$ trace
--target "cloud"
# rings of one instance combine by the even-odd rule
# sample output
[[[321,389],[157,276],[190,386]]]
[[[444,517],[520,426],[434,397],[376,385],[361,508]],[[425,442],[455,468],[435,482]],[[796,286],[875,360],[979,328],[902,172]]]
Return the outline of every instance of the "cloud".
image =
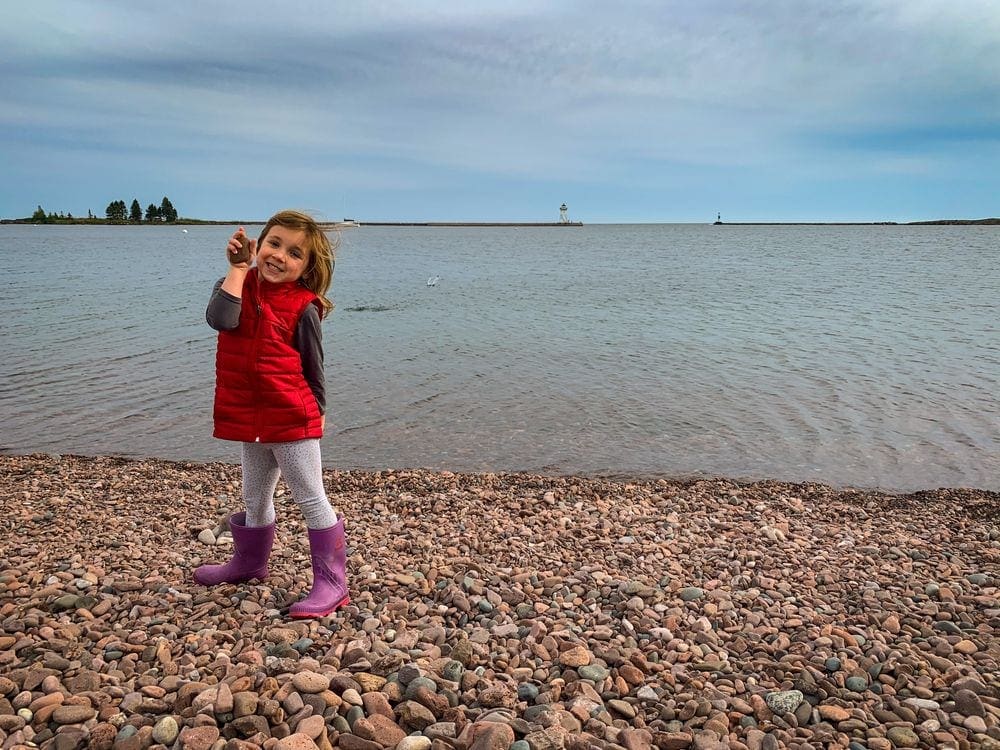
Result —
[[[731,2],[527,3],[302,3],[284,9],[264,2],[176,3],[164,7],[78,0],[14,6],[0,37],[8,52],[0,67],[7,104],[0,114],[0,136],[20,149],[60,149],[95,154],[125,150],[163,164],[163,154],[176,157],[169,170],[187,179],[230,162],[283,162],[299,182],[317,164],[363,186],[408,189],[426,179],[462,192],[472,183],[542,183],[672,186],[671,175],[692,170],[794,174],[804,180],[850,163],[863,171],[866,159],[912,165],[903,172],[933,175],[935,166],[965,156],[1000,126],[1000,11],[993,2]],[[275,174],[275,192],[293,181]],[[979,134],[975,142],[953,136],[964,132]]]

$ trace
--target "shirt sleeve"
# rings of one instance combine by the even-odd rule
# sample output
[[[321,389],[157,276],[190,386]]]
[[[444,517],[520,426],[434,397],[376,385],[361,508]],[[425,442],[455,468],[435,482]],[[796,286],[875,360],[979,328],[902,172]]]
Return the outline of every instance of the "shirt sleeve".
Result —
[[[324,362],[324,356],[322,342],[321,320],[316,305],[310,303],[300,317],[293,339],[293,344],[300,354],[305,379],[315,398],[321,414],[325,414],[326,408]]]
[[[219,279],[215,284],[206,311],[206,320],[210,327],[218,331],[234,330],[239,324],[241,309],[241,299],[221,289],[224,279]]]

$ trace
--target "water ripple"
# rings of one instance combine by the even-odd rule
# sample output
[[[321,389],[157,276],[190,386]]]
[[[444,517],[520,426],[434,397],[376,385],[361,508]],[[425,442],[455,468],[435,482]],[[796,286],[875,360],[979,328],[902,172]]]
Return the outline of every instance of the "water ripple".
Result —
[[[346,237],[339,256],[334,296],[339,308],[325,326],[330,431],[323,444],[327,464],[346,467],[424,466],[462,470],[512,470],[766,477],[905,489],[963,484],[1000,490],[1000,340],[997,336],[997,227],[806,227],[598,226],[564,230],[365,228]],[[200,226],[179,239],[174,228],[32,228],[0,226],[0,258],[8,282],[0,293],[0,417],[3,451],[39,450],[235,460],[238,446],[210,438],[215,339],[202,318],[208,290],[223,269],[208,262],[232,229]],[[174,250],[172,268],[151,267],[142,260],[166,245]],[[29,267],[10,261],[27,247],[39,260]],[[90,261],[104,257],[120,259],[114,267]],[[46,272],[55,267],[68,269],[63,279]],[[424,283],[435,274],[443,279],[435,288]]]

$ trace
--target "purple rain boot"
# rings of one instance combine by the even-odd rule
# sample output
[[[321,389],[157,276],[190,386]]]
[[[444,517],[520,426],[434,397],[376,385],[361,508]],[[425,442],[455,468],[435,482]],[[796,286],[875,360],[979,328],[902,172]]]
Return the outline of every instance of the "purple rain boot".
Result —
[[[311,554],[313,577],[313,587],[309,595],[302,600],[291,605],[289,612],[290,618],[299,619],[324,617],[350,602],[346,576],[346,546],[344,532],[344,519],[340,518],[336,524],[326,529],[308,529]]]
[[[195,582],[207,586],[216,585],[220,583],[239,583],[254,579],[265,579],[269,572],[267,565],[275,536],[275,523],[261,527],[245,527],[246,513],[242,512],[230,516],[229,525],[234,541],[234,553],[229,562],[221,565],[202,565],[193,572]]]

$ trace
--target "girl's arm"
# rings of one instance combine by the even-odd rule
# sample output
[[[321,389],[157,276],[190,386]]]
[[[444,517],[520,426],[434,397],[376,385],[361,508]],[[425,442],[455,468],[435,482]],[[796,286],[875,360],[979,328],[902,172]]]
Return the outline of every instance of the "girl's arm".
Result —
[[[293,344],[300,354],[304,376],[316,400],[320,413],[325,415],[326,406],[325,389],[324,356],[319,312],[314,304],[309,304],[301,316],[294,335]]]
[[[227,258],[230,262],[229,269],[225,277],[215,284],[206,312],[206,319],[211,328],[219,331],[232,330],[238,327],[241,308],[241,298],[244,281],[256,254],[256,240],[249,240],[250,254],[249,262],[233,264],[231,259],[241,248],[245,233],[243,227],[239,227],[237,231],[231,236],[227,244]]]
[[[239,252],[242,246],[242,240],[246,237],[244,227],[239,227],[237,231],[231,236],[227,244],[227,259],[230,263],[230,267],[221,287],[224,291],[235,297],[240,298],[242,294],[243,283],[256,256],[257,242],[254,238],[249,240],[249,259],[246,263],[232,264],[232,257]]]
[[[234,330],[239,324],[241,309],[241,298],[233,295],[223,289],[225,279],[219,279],[215,284],[206,311],[206,320],[210,327],[218,331]]]

